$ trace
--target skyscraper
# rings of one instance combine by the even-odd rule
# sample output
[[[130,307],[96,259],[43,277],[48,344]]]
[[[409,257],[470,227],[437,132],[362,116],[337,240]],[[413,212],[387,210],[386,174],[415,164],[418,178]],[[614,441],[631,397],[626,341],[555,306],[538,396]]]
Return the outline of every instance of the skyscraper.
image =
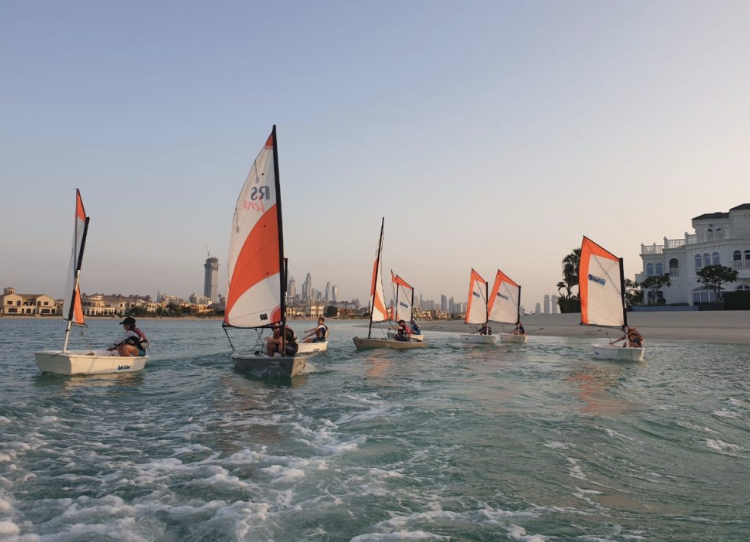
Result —
[[[332,288],[332,297],[331,301],[335,304],[338,300],[338,288],[335,284]]]
[[[204,286],[204,297],[210,298],[212,302],[219,302],[218,291],[218,278],[219,260],[215,257],[210,257],[206,259],[204,266],[205,271]]]
[[[327,302],[330,298],[330,296],[331,290],[330,292],[331,287],[330,282],[327,282],[326,284],[324,298]]]
[[[305,300],[312,296],[312,282],[311,275],[312,274],[308,273],[302,286],[302,298]]]
[[[296,298],[296,284],[295,280],[293,276],[290,276],[288,285],[287,294],[288,299],[292,300]]]

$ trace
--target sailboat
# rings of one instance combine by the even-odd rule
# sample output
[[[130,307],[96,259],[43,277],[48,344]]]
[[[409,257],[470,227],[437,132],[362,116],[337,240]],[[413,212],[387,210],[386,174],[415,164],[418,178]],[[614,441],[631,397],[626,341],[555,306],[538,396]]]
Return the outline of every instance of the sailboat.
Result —
[[[520,324],[520,316],[521,286],[516,283],[500,270],[498,270],[496,276],[488,308],[489,316],[489,320],[503,324],[514,324],[516,331]],[[499,333],[498,335],[502,342],[523,343],[527,342],[527,335],[516,333]]]
[[[263,376],[283,376],[292,377],[305,371],[306,365],[306,356],[294,355],[267,355],[263,332],[273,327],[280,327],[282,340],[280,354],[286,354],[286,309],[287,263],[284,256],[281,200],[276,129],[274,124],[271,134],[255,160],[238,197],[233,218],[228,261],[228,289],[223,327],[233,350],[232,356],[236,369],[247,371]],[[256,347],[252,352],[242,353],[236,351],[228,332],[229,328],[254,329],[257,333]]]
[[[66,329],[63,349],[35,352],[35,358],[37,365],[42,372],[68,375],[91,374],[103,374],[138,371],[143,369],[149,357],[123,357],[105,350],[72,351],[68,350],[69,339],[72,325],[86,326],[79,286],[82,262],[90,218],[86,215],[80,192],[77,188],[73,243],[63,308],[63,317],[68,323]]]
[[[414,294],[414,288],[409,285],[404,279],[391,271],[391,281],[395,291],[395,300],[392,312],[392,321],[396,323],[403,319],[409,325],[413,318]],[[412,334],[410,336],[411,340],[423,341],[425,337],[421,334]],[[396,336],[396,332],[392,330],[388,332],[389,337],[393,338]]]
[[[488,284],[473,268],[471,271],[465,323],[475,325],[481,324],[488,328],[489,317],[488,304]],[[480,344],[496,344],[497,336],[490,333],[486,334],[474,333],[469,334],[463,333],[461,337],[462,342]]]
[[[353,340],[357,349],[378,348],[408,349],[415,348],[424,347],[428,344],[423,341],[410,340],[408,341],[400,341],[393,338],[377,338],[372,336],[373,323],[384,322],[388,320],[388,312],[385,301],[382,280],[382,254],[384,234],[384,217],[381,223],[381,228],[377,252],[373,268],[373,273],[371,285],[371,303],[370,318],[368,330],[368,335],[366,338],[354,337]]]
[[[581,324],[594,326],[627,329],[627,313],[624,295],[624,275],[623,260],[609,252],[588,238],[583,236],[579,266],[579,287],[581,306]],[[612,343],[594,345],[594,356],[603,359],[615,359],[631,361],[642,361],[644,357],[644,347],[629,347],[627,339],[622,346]]]

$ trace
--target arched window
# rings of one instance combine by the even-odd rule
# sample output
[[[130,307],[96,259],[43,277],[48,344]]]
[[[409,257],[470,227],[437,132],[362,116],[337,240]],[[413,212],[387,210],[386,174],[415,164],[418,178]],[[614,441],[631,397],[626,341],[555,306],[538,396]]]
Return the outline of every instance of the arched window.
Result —
[[[712,264],[715,265],[720,265],[720,256],[718,252],[714,252],[712,255]]]
[[[750,250],[745,250],[744,253],[744,259],[746,260],[750,260]]]
[[[750,291],[750,286],[746,285],[740,285],[736,287],[736,291]]]
[[[741,261],[742,258],[742,254],[740,250],[735,250],[733,253],[733,261]]]
[[[695,257],[695,268],[696,270],[700,270],[702,267],[702,263],[701,256],[700,254],[696,254]]]
[[[648,277],[653,276],[654,272],[654,267],[652,263],[648,263],[646,267],[646,273]]]
[[[658,277],[659,276],[663,275],[664,271],[663,270],[663,264],[661,263],[656,263],[655,268],[655,273]]]
[[[669,260],[669,273],[671,277],[678,277],[679,275],[679,263],[678,259],[674,258],[673,258]]]
[[[706,252],[703,256],[703,267],[710,266],[711,264],[711,259],[709,254],[707,253]]]

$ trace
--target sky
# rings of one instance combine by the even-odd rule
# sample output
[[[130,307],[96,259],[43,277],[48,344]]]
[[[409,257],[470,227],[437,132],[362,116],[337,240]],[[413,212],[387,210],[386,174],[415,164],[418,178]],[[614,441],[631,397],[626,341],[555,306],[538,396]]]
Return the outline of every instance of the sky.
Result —
[[[522,286],[523,303],[529,310],[562,279],[561,260],[587,236],[624,259],[628,279],[642,270],[639,245],[684,237],[693,217],[750,202],[750,61],[750,1],[541,0],[183,1],[4,1],[0,5],[0,287],[14,286],[17,292],[63,296],[72,237],[75,187],[80,189],[91,223],[81,278],[84,293],[202,295],[206,254],[220,258],[220,293],[226,294],[226,264],[232,214],[243,181],[273,127],[277,124],[286,257],[299,289],[308,271],[317,290],[336,283],[340,298],[367,300],[381,217],[385,217],[384,271],[396,271],[426,299],[466,299],[471,267],[490,281],[499,268]]]

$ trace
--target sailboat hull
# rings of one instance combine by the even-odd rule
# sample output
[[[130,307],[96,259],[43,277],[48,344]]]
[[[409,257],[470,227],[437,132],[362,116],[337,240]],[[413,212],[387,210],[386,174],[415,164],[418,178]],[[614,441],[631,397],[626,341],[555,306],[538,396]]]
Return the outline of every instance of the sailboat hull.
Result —
[[[306,368],[306,360],[305,356],[284,357],[278,356],[271,357],[266,355],[244,354],[236,353],[232,355],[232,359],[235,363],[235,368],[240,371],[250,372],[258,376],[279,376],[294,377],[304,372]]]
[[[423,341],[399,341],[390,339],[370,338],[364,338],[354,337],[353,340],[357,349],[384,348],[388,348],[400,350],[403,349],[422,348],[427,346],[427,343]]]
[[[480,344],[496,344],[497,340],[497,335],[490,335],[468,334],[461,334],[461,341],[465,343]]]
[[[297,354],[304,354],[306,355],[323,352],[327,351],[328,345],[328,340],[323,342],[302,342],[298,343],[298,347]]]
[[[423,342],[424,340],[424,335],[420,334],[411,334],[410,336],[412,341],[418,341]],[[388,338],[394,340],[397,335],[398,334],[394,331],[389,331],[388,334]]]
[[[598,359],[609,359],[635,362],[644,360],[644,348],[632,347],[619,347],[607,345],[594,345],[594,357]]]
[[[499,335],[501,342],[506,343],[527,343],[527,335],[509,334],[504,333],[500,333]]]
[[[90,355],[90,352],[41,351],[34,354],[38,368],[44,373],[49,373],[67,375],[80,375],[107,374],[139,371],[144,369],[149,356],[137,357],[125,357],[109,354],[105,351],[94,351],[94,355]]]

